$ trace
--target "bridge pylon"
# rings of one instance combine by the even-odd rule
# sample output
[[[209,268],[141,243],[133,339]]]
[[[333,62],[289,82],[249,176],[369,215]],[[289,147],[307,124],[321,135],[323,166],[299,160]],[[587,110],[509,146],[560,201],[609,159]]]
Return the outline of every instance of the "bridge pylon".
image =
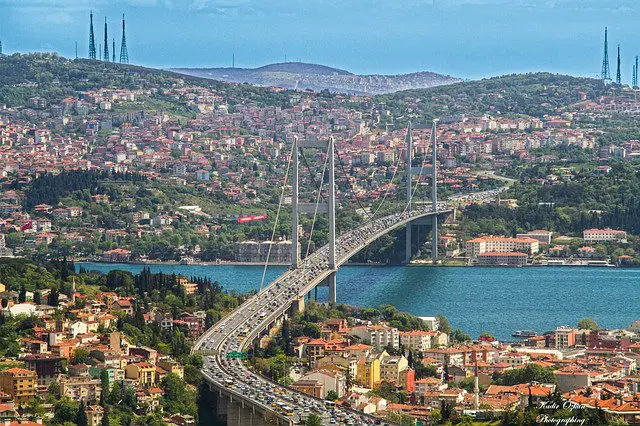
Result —
[[[412,192],[412,161],[413,155],[411,122],[408,123],[406,138],[406,153],[405,157],[406,165],[406,187],[407,207],[407,211],[411,212]],[[406,226],[405,262],[406,264],[410,263],[412,255],[412,227],[411,222],[408,222]]]
[[[335,184],[335,142],[333,136],[326,142],[316,141],[299,141],[297,137],[293,137],[293,169],[292,192],[292,268],[298,269],[300,256],[298,248],[298,237],[299,213],[327,213],[329,221],[329,244],[328,267],[333,271],[327,278],[325,283],[329,288],[329,303],[336,303],[337,296],[336,281],[337,262],[336,259],[336,232],[335,217],[336,213]],[[299,149],[306,148],[327,149],[329,181],[328,186],[328,202],[315,204],[305,203],[299,203]],[[317,190],[321,191],[322,187]]]
[[[437,193],[438,195],[437,186],[437,124],[439,120],[433,118],[432,133],[432,192],[431,196],[432,200],[432,208],[434,212],[437,211]],[[435,265],[438,257],[438,220],[437,215],[432,215],[432,261]]]

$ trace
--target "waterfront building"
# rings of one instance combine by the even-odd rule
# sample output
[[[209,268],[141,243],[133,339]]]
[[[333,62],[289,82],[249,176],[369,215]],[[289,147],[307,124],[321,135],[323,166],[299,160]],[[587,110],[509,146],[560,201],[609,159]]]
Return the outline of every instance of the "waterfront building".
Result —
[[[577,330],[568,326],[561,326],[555,329],[555,348],[566,348],[575,346],[576,342],[576,338]]]
[[[526,265],[527,258],[527,254],[518,252],[486,252],[477,255],[478,265],[485,266],[522,266]]]
[[[477,258],[480,254],[488,252],[504,253],[509,252],[518,252],[525,253],[529,255],[537,253],[539,250],[539,241],[532,238],[489,237],[479,237],[467,241],[465,245],[467,256],[472,259]]]
[[[603,229],[588,229],[583,231],[583,238],[586,243],[608,241],[613,241],[626,242],[627,236],[625,231],[607,228]]]
[[[541,245],[550,245],[552,237],[552,232],[544,230],[534,230],[529,232],[515,235],[518,238],[532,238],[538,240]]]

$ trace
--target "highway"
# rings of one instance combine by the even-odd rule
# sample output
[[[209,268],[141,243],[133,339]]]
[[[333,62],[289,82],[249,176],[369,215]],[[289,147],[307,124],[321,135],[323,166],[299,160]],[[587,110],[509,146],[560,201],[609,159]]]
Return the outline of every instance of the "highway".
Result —
[[[328,267],[328,244],[300,262],[298,269],[289,270],[233,311],[203,334],[194,345],[193,351],[210,351],[213,355],[205,356],[203,374],[208,381],[250,400],[255,404],[283,416],[287,416],[293,424],[297,424],[312,412],[320,416],[324,424],[361,425],[384,424],[389,422],[359,412],[341,407],[333,407],[325,402],[302,393],[291,390],[251,371],[241,359],[226,359],[229,352],[243,352],[278,319],[288,311],[292,303],[307,293],[333,272]],[[341,235],[336,241],[336,261],[338,266],[344,263],[357,252],[381,236],[413,219],[434,214],[429,206],[409,212],[400,213],[373,220]],[[495,197],[502,189],[475,194],[473,201]],[[452,206],[448,203],[437,203],[437,214],[452,211]]]

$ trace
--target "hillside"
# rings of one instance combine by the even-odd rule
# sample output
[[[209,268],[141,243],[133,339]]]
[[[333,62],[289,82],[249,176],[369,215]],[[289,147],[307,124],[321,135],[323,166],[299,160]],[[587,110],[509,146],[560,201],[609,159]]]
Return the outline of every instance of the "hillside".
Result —
[[[264,88],[240,84],[227,84],[222,82],[155,69],[132,65],[81,59],[72,60],[48,53],[0,55],[0,103],[5,103],[9,106],[25,105],[29,98],[39,96],[55,102],[72,95],[79,91],[93,90],[98,88],[159,89],[172,87],[178,79],[223,93],[229,104],[255,102],[259,105],[288,105],[288,98],[286,94]]]
[[[460,82],[462,80],[451,77],[430,72],[424,72],[396,75],[359,75],[353,74],[348,71],[315,64],[292,62],[272,64],[257,68],[177,68],[171,70],[178,73],[216,80],[239,83],[248,83],[261,86],[273,86],[288,89],[310,89],[316,91],[326,90],[332,92],[355,94],[383,94],[412,89],[425,88]]]
[[[601,80],[542,72],[534,73],[508,75],[432,88],[404,91],[377,96],[374,101],[390,112],[389,117],[393,117],[394,121],[403,126],[409,119],[415,124],[425,124],[430,122],[432,118],[453,119],[462,115],[490,114],[495,115],[514,115],[521,114],[539,117],[558,113],[564,108],[579,102],[583,99],[594,100],[610,91],[621,90],[614,86],[605,86]]]

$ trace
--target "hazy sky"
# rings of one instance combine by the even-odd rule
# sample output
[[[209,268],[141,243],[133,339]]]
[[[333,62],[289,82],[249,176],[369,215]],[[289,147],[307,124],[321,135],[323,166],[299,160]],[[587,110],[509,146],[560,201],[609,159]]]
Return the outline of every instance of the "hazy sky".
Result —
[[[615,74],[615,47],[621,43],[623,80],[630,81],[633,57],[640,52],[640,0],[275,0],[0,0],[0,38],[4,46],[4,53],[34,51],[56,51],[71,58],[74,54],[74,42],[78,42],[80,56],[86,57],[88,52],[89,9],[93,9],[97,43],[102,42],[104,17],[109,18],[110,39],[115,36],[119,54],[121,14],[126,13],[128,50],[132,63],[157,67],[230,66],[233,52],[238,67],[254,67],[286,59],[326,64],[359,73],[400,73],[429,70],[466,78],[473,78],[527,71],[549,71],[594,77],[600,72],[604,25],[609,27],[611,73]]]

